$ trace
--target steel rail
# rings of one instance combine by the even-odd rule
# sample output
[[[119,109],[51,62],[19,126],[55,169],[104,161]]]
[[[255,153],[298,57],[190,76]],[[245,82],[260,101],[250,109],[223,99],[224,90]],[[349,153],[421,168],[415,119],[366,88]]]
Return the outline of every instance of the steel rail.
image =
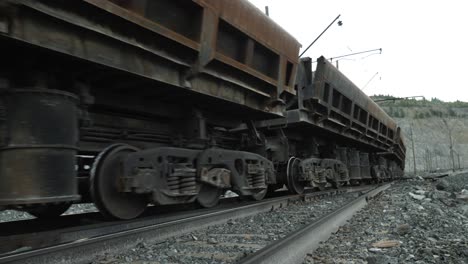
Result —
[[[362,195],[338,209],[314,222],[311,223],[302,228],[297,230],[284,238],[273,243],[268,246],[241,260],[239,263],[246,264],[271,263],[303,263],[306,254],[313,251],[318,248],[320,242],[327,240],[333,232],[334,232],[348,220],[357,212],[366,206],[368,200],[390,187],[392,183],[389,183],[376,188]]]
[[[224,223],[232,219],[238,219],[264,212],[287,206],[291,202],[319,198],[328,195],[335,195],[348,192],[362,191],[373,186],[365,186],[363,187],[354,187],[308,193],[304,195],[296,195],[274,198],[251,204],[221,210],[174,220],[162,223],[157,223],[115,232],[115,227],[112,233],[91,237],[83,238],[47,247],[20,252],[14,252],[10,254],[0,255],[0,263],[88,263],[93,259],[95,255],[110,252],[114,252],[133,247],[142,241],[155,243],[164,241],[165,239],[190,232],[208,226]]]

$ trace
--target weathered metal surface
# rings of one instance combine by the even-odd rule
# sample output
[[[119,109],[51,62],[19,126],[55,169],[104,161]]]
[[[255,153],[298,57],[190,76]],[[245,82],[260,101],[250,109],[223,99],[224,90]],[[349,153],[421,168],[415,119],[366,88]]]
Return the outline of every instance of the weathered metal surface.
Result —
[[[290,93],[294,93],[292,82],[295,78],[296,66],[298,59],[298,53],[301,45],[296,39],[266,16],[262,12],[249,2],[244,0],[233,1],[229,0],[193,0],[196,6],[187,1],[178,0],[174,1],[124,0],[85,0],[90,3],[138,24],[145,24],[157,30],[161,34],[199,51],[199,59],[196,64],[195,72],[199,71],[201,66],[207,66],[211,60],[216,59],[236,68],[277,87],[279,94],[285,89]],[[240,32],[235,34],[245,34],[242,40],[232,39],[231,46],[240,45],[245,60],[239,61],[219,51],[219,46],[220,22],[225,22]],[[278,56],[277,76],[273,78],[267,74],[256,69],[252,63],[256,63],[247,54],[254,52],[254,46],[249,46],[255,42],[255,46],[264,46]],[[156,9],[160,9],[167,14],[169,18],[155,17]],[[292,74],[286,76],[286,65],[287,61],[293,64]],[[192,23],[186,23],[187,17],[192,18]],[[286,77],[288,78],[288,85],[284,85]],[[120,10],[116,5],[124,8]],[[166,28],[170,31],[162,31]]]
[[[369,154],[367,153],[362,152],[360,153],[359,154],[360,166],[361,178],[364,179],[371,179],[371,171],[369,158]]]
[[[220,17],[260,42],[262,44],[270,48],[277,53],[283,55],[290,60],[297,63],[298,57],[298,51],[300,47],[300,44],[297,40],[281,27],[268,17],[260,10],[248,1],[242,0],[235,1],[229,0],[193,0],[196,2],[213,9]]]
[[[24,90],[3,91],[2,98],[5,102],[6,118],[5,145],[0,147],[0,206],[16,206],[65,202],[71,202],[79,199],[77,184],[75,180],[76,175],[75,168],[75,156],[77,151],[76,144],[78,137],[76,104],[78,99],[72,95],[61,91],[49,90]]]
[[[56,52],[155,81],[153,89],[159,92],[162,88],[168,94],[181,88],[187,95],[193,92],[207,96],[208,99],[225,101],[241,107],[245,110],[256,112],[255,117],[260,118],[283,115],[283,106],[276,103],[284,92],[294,93],[293,84],[299,47],[299,43],[282,30],[259,11],[245,1],[226,1],[222,4],[214,1],[146,1],[142,0],[126,1],[89,0],[69,2],[9,0],[2,4],[0,12],[7,15],[0,22],[5,25],[0,33],[6,39],[14,39]],[[224,40],[225,46],[235,46],[245,53],[245,58],[233,58],[220,51],[220,33],[235,38],[233,43],[229,38]],[[233,5],[240,10],[245,10],[250,15],[249,24],[245,21],[245,14],[237,15],[229,10]],[[265,33],[258,33],[251,25],[260,23],[265,26]],[[287,65],[292,65],[292,71],[287,70]],[[168,7],[167,11],[161,7]],[[221,20],[222,27],[218,26]]]
[[[322,99],[324,95],[325,88],[324,88],[327,83],[335,90],[336,90],[373,116],[380,122],[392,130],[396,131],[397,126],[393,119],[363,92],[351,81],[335,67],[323,57],[320,57],[317,61],[317,67],[314,78],[314,88],[313,97]]]
[[[361,171],[360,158],[359,151],[354,149],[351,149],[348,153],[348,158],[349,162],[348,166],[349,170],[349,175],[351,180],[360,180],[361,178]]]
[[[387,114],[355,85],[332,65],[322,57],[318,59],[317,69],[313,74],[311,70],[312,64],[310,59],[301,59],[296,85],[298,89],[297,97],[287,102],[287,108],[286,119],[265,120],[256,123],[259,127],[268,129],[277,128],[283,128],[287,134],[292,134],[288,131],[295,131],[300,129],[305,132],[293,132],[294,136],[299,133],[304,140],[311,136],[323,139],[325,144],[329,144],[333,141],[341,141],[341,147],[348,147],[367,146],[377,151],[385,151],[393,154],[399,160],[399,164],[404,165],[404,157],[405,149],[404,142],[401,138],[401,132],[394,120],[390,118]]]
[[[214,168],[209,170],[206,168],[202,168],[200,178],[201,181],[216,187],[223,188],[227,188],[231,187],[231,183],[230,185],[231,179],[231,173],[229,170],[222,168]]]
[[[249,152],[236,151],[223,149],[213,149],[199,150],[169,147],[160,147],[137,152],[129,155],[124,161],[122,181],[126,192],[136,192],[143,193],[148,191],[152,196],[152,202],[161,205],[185,203],[193,202],[200,191],[200,185],[204,183],[224,189],[229,188],[245,196],[252,196],[267,188],[267,183],[276,183],[273,163],[260,155]]]

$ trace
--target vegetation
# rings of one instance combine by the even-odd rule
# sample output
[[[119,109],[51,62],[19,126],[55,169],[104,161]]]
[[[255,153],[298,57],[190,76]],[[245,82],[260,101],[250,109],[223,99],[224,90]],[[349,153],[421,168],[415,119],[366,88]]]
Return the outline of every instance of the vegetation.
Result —
[[[468,102],[457,101],[453,102],[445,102],[437,98],[432,98],[428,101],[426,98],[418,99],[402,99],[387,95],[375,95],[370,97],[375,101],[378,100],[388,100],[386,101],[377,102],[391,117],[398,118],[403,118],[407,117],[415,119],[424,119],[433,117],[444,118],[464,118],[468,116]]]

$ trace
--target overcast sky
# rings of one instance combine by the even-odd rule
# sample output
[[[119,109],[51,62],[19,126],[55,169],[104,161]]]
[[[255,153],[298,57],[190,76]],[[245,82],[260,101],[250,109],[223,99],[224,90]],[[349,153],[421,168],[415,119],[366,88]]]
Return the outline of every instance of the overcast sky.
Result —
[[[427,98],[436,97],[446,101],[468,101],[468,70],[466,66],[468,59],[468,20],[465,16],[468,11],[468,2],[452,0],[439,1],[403,0],[384,1],[380,0],[328,0],[324,1],[302,0],[249,0],[262,10],[267,4],[270,9],[270,17],[294,36],[306,48],[339,13],[344,26],[333,25],[305,55],[315,59],[321,55],[328,58],[355,52],[383,48],[382,55],[358,55],[339,61],[339,69],[358,86],[362,88],[369,82],[363,91],[369,94],[388,94],[396,96],[409,96],[422,95]]]

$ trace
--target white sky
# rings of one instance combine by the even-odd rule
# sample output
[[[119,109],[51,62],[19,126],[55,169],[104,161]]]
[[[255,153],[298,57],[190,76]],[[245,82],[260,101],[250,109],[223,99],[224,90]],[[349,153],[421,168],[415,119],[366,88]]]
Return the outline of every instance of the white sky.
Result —
[[[249,0],[262,10],[267,4],[270,9],[270,17],[294,36],[301,43],[304,50],[340,13],[343,26],[333,25],[311,48],[305,55],[315,59],[323,54],[327,58],[366,50],[383,48],[382,54],[366,57],[368,54],[354,56],[338,62],[340,70],[357,85],[362,88],[377,72],[379,73],[367,86],[363,91],[368,94],[388,94],[396,96],[408,96],[423,95],[428,99],[436,97],[445,101],[468,101],[468,87],[465,82],[468,77],[468,67],[464,66],[468,63],[468,20],[466,16],[468,12],[468,2],[461,0],[429,1],[417,0],[357,0],[353,1],[345,0]]]

